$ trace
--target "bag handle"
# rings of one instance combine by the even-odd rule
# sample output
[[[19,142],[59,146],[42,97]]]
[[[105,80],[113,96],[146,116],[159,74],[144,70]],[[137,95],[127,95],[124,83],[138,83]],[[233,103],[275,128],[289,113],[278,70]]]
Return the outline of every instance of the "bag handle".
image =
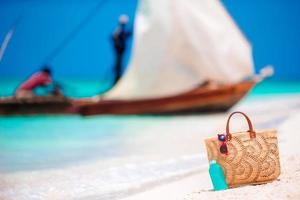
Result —
[[[249,128],[248,133],[249,131],[250,138],[252,139],[256,137],[256,134],[254,130],[250,119],[245,113],[238,111],[231,113],[229,117],[228,118],[226,128],[226,137],[227,141],[230,141],[232,138],[232,133],[231,135],[229,126],[231,117],[236,114],[241,114],[246,118]]]

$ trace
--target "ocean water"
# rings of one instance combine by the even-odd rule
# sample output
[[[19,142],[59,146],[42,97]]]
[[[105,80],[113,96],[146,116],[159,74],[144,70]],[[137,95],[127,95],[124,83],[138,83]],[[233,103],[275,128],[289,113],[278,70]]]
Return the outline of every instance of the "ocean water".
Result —
[[[77,79],[58,79],[57,82],[61,85],[64,92],[66,96],[77,97],[87,97],[96,95],[100,93],[100,94],[110,89],[112,85],[111,81],[104,81],[85,79],[87,80]],[[275,94],[296,93],[300,93],[300,81],[281,81],[283,82],[277,81],[264,81],[256,86],[252,91],[250,95],[253,96],[269,94]],[[11,96],[22,81],[21,79],[11,78],[6,78],[0,77],[0,96]],[[36,91],[40,94],[43,94],[43,89],[39,89]]]
[[[182,116],[97,116],[91,117],[69,116],[38,116],[0,117],[0,199],[118,199],[140,191],[146,190],[154,186],[196,173],[207,166],[202,138],[201,134],[208,134],[221,128],[226,114],[212,114],[210,115]],[[240,103],[233,109],[242,109],[254,114],[259,120],[263,114],[264,118],[258,122],[258,126],[265,128],[276,126],[291,112],[300,106],[299,98],[292,98],[293,94],[300,94],[300,82],[266,82],[259,85]],[[65,91],[68,95],[78,97],[94,95],[109,88],[109,83],[100,85],[97,81],[72,80],[67,82]],[[6,96],[10,96],[19,82],[18,80],[0,80],[0,94]],[[287,101],[281,102],[276,100],[277,96],[291,96]],[[265,103],[266,99],[270,102],[267,107]],[[283,114],[282,110],[290,110]]]

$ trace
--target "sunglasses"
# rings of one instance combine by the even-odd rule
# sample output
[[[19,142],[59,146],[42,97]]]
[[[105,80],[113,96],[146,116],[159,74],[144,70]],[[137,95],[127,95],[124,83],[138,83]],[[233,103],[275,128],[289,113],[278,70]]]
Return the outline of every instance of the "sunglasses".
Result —
[[[218,134],[218,139],[221,143],[220,148],[220,152],[223,154],[228,155],[228,150],[226,142],[226,135],[224,134]]]

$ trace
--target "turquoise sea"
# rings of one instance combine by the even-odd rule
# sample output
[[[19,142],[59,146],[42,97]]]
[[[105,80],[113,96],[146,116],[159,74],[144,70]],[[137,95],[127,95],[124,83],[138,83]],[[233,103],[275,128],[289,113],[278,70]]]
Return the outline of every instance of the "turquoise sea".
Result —
[[[123,153],[116,148],[119,143],[118,136],[125,135],[129,137],[134,137],[132,133],[128,133],[127,129],[141,127],[148,123],[150,124],[156,121],[161,121],[168,120],[168,117],[147,117],[129,116],[125,117],[103,116],[87,118],[83,118],[78,116],[35,116],[31,117],[21,116],[19,117],[0,117],[0,171],[23,170],[53,167],[59,165],[67,165],[75,161],[81,161],[106,157],[113,157]],[[68,96],[79,97],[93,96],[106,90],[110,87],[110,83],[104,83],[88,80],[69,80],[60,81],[65,86],[64,91]],[[250,94],[248,98],[258,98],[262,95],[272,95],[296,93],[300,93],[300,82],[266,82],[258,84]],[[12,95],[20,80],[13,79],[7,80],[0,80],[0,96],[7,96]],[[131,124],[137,122],[140,124]]]
[[[54,167],[58,165],[68,165],[74,162],[83,162],[90,159],[112,158],[125,152],[116,150],[120,142],[120,138],[127,137],[134,137],[131,128],[136,129],[146,127],[157,121],[162,122],[170,117],[149,117],[129,116],[125,117],[109,116],[102,116],[85,118],[78,116],[32,116],[6,117],[2,116],[0,119],[0,171],[31,170],[31,169],[48,168]],[[106,90],[110,87],[110,83],[103,83],[95,81],[81,80],[73,80],[60,81],[65,85],[64,91],[68,96],[79,97],[93,96]],[[247,99],[258,98],[263,95],[272,95],[281,94],[300,93],[300,82],[265,82],[256,86]],[[8,96],[12,94],[14,90],[20,82],[20,80],[2,80],[0,82],[0,92],[1,96]]]
[[[57,82],[61,84],[63,88],[64,93],[68,96],[75,97],[84,97],[93,96],[104,92],[108,90],[112,87],[112,83],[109,81],[102,81],[87,79],[88,80],[70,79],[64,79],[62,80],[57,80]],[[252,91],[250,95],[253,96],[269,94],[294,93],[300,93],[300,81],[264,81],[256,86]],[[0,78],[0,96],[11,96],[15,90],[22,81],[23,80],[17,79]],[[42,94],[43,90],[41,89],[37,91]]]
[[[42,184],[46,184],[47,180],[43,180],[47,174],[53,178],[53,184],[57,184],[57,193],[61,192],[59,186],[70,188],[70,193],[79,194],[82,188],[89,188],[91,194],[103,195],[103,199],[116,199],[122,196],[124,191],[137,187],[145,182],[160,180],[175,174],[188,173],[198,168],[203,160],[199,159],[197,152],[200,152],[199,145],[191,145],[198,132],[205,131],[205,127],[213,127],[216,119],[220,120],[219,114],[214,118],[199,116],[98,116],[91,117],[69,116],[36,116],[0,117],[0,172],[8,183],[12,179],[15,187],[4,192],[8,196],[13,192],[19,191],[19,196],[23,195],[32,189],[20,189],[25,178],[35,179]],[[288,94],[300,94],[300,82],[266,82],[256,86],[244,101],[250,102],[267,97],[272,99],[272,97]],[[80,80],[63,80],[63,84],[67,95],[75,97],[82,97],[95,95],[109,88],[109,83],[104,84],[96,81]],[[0,81],[0,96],[10,96],[20,81],[16,80],[1,80]],[[43,194],[48,194],[53,185],[43,187],[33,186],[34,190],[42,193],[40,199],[44,199]],[[74,181],[72,177],[78,176],[78,172],[88,175],[80,175],[81,181]],[[103,190],[94,187],[99,184]],[[80,189],[73,191],[74,185]],[[65,176],[58,175],[54,173],[61,173]],[[18,180],[24,176],[24,180]],[[94,179],[95,183],[90,181]]]

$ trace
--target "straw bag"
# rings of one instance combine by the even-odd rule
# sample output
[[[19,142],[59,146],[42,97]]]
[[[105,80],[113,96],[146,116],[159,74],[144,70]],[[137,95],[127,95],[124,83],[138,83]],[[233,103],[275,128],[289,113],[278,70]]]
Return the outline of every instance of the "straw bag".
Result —
[[[233,112],[228,119],[226,129],[226,134],[219,135],[214,138],[208,139],[205,140],[208,156],[208,160],[216,160],[218,164],[222,167],[228,186],[233,187],[250,184],[260,184],[270,182],[276,179],[280,174],[280,167],[278,146],[276,130],[254,131],[252,124],[248,116],[241,112]],[[250,129],[246,132],[242,132],[231,134],[229,127],[231,117],[236,113],[242,114],[246,119]]]

